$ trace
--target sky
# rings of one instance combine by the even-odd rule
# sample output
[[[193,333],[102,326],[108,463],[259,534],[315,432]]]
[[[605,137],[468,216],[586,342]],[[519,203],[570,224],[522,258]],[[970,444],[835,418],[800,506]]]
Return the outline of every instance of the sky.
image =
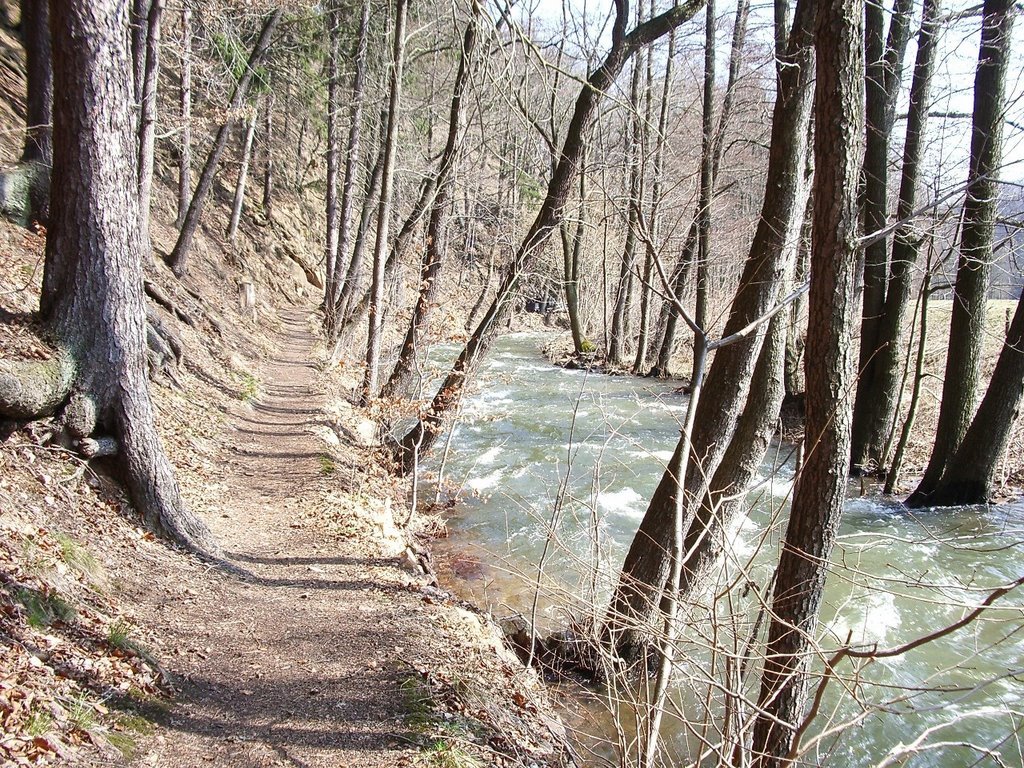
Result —
[[[933,113],[962,114],[967,118],[933,119],[929,122],[928,165],[941,189],[963,185],[967,175],[970,139],[970,115],[973,105],[973,83],[980,37],[980,18],[976,16],[952,23],[942,35],[932,91]],[[1021,42],[1024,31],[1024,19],[1018,18],[1014,28],[1013,58],[1007,84],[1007,123],[1004,127],[1004,181],[1024,181],[1024,47]],[[562,20],[563,2],[574,19],[589,18],[587,32],[575,31],[570,41],[576,46],[592,46],[595,37],[607,46],[607,23],[601,35],[600,24],[607,18],[612,6],[610,0],[516,0],[520,23],[525,25],[530,15],[539,29],[559,29]],[[773,3],[768,0],[755,0],[752,5],[747,44],[768,51],[772,40]],[[736,2],[716,3],[719,73],[723,78],[726,70]],[[905,114],[911,74],[916,50],[916,34],[919,19],[914,20],[914,33],[905,58],[904,88],[898,112]],[[702,11],[682,28],[689,45],[703,45],[704,15]],[[943,9],[950,13],[978,7],[976,0],[946,1]],[[894,140],[898,145],[905,122],[899,121],[894,132]],[[891,0],[886,0],[886,7],[891,7]]]

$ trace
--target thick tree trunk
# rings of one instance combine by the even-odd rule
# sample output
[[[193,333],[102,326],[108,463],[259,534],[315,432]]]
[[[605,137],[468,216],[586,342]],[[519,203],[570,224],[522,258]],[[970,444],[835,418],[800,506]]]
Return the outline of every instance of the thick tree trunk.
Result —
[[[405,50],[405,32],[408,4],[408,0],[396,0],[393,34],[393,46],[390,90],[384,146],[384,161],[382,175],[380,200],[377,215],[377,227],[373,261],[373,270],[368,311],[368,327],[365,370],[362,386],[361,401],[365,404],[377,394],[383,326],[385,266],[392,206],[395,158],[397,153],[399,118]]]
[[[164,6],[163,0],[152,0],[150,5],[145,42],[145,55],[141,95],[141,109],[139,129],[138,172],[138,185],[141,240],[144,257],[148,258],[152,250],[150,234],[150,212],[157,117],[157,88],[159,71],[160,33],[161,18]]]
[[[416,356],[423,352],[419,342],[439,289],[447,236],[446,230],[454,183],[453,175],[459,160],[465,129],[468,101],[465,96],[473,65],[478,32],[480,6],[474,6],[474,13],[466,28],[458,69],[456,75],[448,121],[448,133],[435,175],[435,185],[438,191],[431,208],[420,278],[420,289],[408,330],[392,373],[382,390],[382,397],[393,397],[407,394],[411,380]]]
[[[248,124],[243,144],[240,166],[233,199],[232,211],[228,227],[226,231],[226,236],[231,244],[235,244],[239,224],[244,202],[245,191],[251,158],[257,119],[257,112],[254,107]]]
[[[119,456],[132,501],[153,527],[195,551],[212,555],[217,548],[206,526],[186,509],[155,430],[145,366],[146,336],[138,209],[136,124],[130,110],[131,90],[128,50],[121,42],[128,22],[126,5],[107,2],[85,5],[67,0],[53,0],[54,84],[54,187],[52,219],[47,245],[40,309],[62,347],[76,362],[75,382],[62,416],[71,435],[82,440],[98,432],[115,434],[119,444]],[[80,45],[82,39],[94,40],[94,45]]]
[[[998,196],[998,177],[1001,161],[1002,130],[1005,87],[1015,3],[1010,0],[985,0],[982,35],[975,81],[973,125],[969,179],[964,207],[959,259],[955,286],[943,391],[935,442],[928,466],[919,486],[907,501],[910,506],[925,506],[961,442],[973,415],[976,403],[982,344],[986,321],[988,284],[992,257],[992,243]]]
[[[927,499],[930,506],[946,506],[987,503],[990,499],[997,465],[1005,453],[1011,430],[1018,418],[1020,405],[1024,391],[1024,293],[1021,294],[1008,334],[985,395],[971,424],[942,477]]]
[[[181,14],[182,34],[182,46],[179,97],[180,136],[178,192],[176,226],[180,231],[184,223],[192,196],[191,181],[192,148],[191,137],[191,73],[192,69],[191,52],[193,32],[191,10],[188,5],[184,3]]]
[[[335,250],[333,270],[325,284],[324,327],[328,338],[336,338],[343,286],[349,283],[347,276],[351,263],[343,272],[342,267],[348,254],[351,235],[351,222],[357,171],[359,164],[361,144],[362,117],[364,102],[366,64],[368,45],[370,4],[369,0],[363,0],[355,57],[355,69],[352,86],[352,105],[349,121],[349,132],[339,220],[338,244]]]
[[[888,224],[889,202],[889,161],[890,139],[895,119],[895,108],[902,78],[904,55],[910,35],[910,21],[913,8],[912,0],[898,0],[893,7],[887,41],[884,32],[885,10],[880,3],[869,2],[865,7],[866,91],[866,138],[863,180],[862,214],[864,231],[869,235],[883,231]],[[878,396],[878,362],[881,351],[880,328],[886,304],[888,269],[888,237],[879,237],[866,246],[864,256],[863,299],[857,397],[853,413],[852,464],[854,471],[873,473],[883,468],[884,458],[880,455],[887,440],[895,408],[887,413],[874,407]]]
[[[549,182],[547,193],[534,221],[515,254],[497,294],[439,388],[428,410],[394,448],[400,472],[412,472],[420,454],[428,451],[441,433],[446,421],[461,400],[462,390],[481,358],[491,346],[501,321],[508,311],[519,279],[561,224],[567,200],[586,146],[591,121],[603,97],[630,58],[642,47],[649,45],[692,17],[702,6],[701,0],[688,0],[639,25],[627,34],[623,7],[619,4],[611,35],[611,47],[602,64],[590,73],[577,98],[555,170]]]
[[[242,75],[235,87],[228,108],[227,118],[218,130],[195,191],[191,198],[187,213],[181,226],[178,239],[168,259],[175,276],[182,277],[187,273],[187,261],[192,242],[199,224],[205,202],[213,185],[214,177],[232,128],[238,119],[238,113],[245,99],[257,67],[271,41],[271,36],[283,14],[280,8],[273,11],[267,18]]]
[[[906,356],[902,338],[913,282],[913,267],[917,260],[919,236],[913,216],[916,203],[916,192],[928,113],[931,83],[940,24],[939,17],[941,10],[939,0],[925,0],[911,88],[896,221],[901,222],[894,235],[883,312],[876,324],[876,350],[871,371],[871,386],[867,388],[858,383],[858,395],[854,410],[852,462],[854,466],[875,467],[883,473],[888,473],[889,456],[885,455],[884,445],[889,445],[898,412],[901,374]]]
[[[781,291],[799,235],[806,191],[804,174],[813,69],[812,25],[814,12],[812,0],[799,1],[788,48],[777,69],[777,100],[774,108],[766,190],[761,215],[723,334],[727,337],[746,329],[769,311],[782,297]],[[604,638],[619,656],[632,660],[641,655],[648,639],[647,629],[658,625],[657,614],[670,566],[671,537],[680,482],[668,469],[657,487],[627,555],[605,619]],[[738,342],[717,350],[698,409],[691,443],[693,455],[685,482],[684,530],[690,523],[696,506],[707,493],[707,481],[715,475],[732,438],[747,394],[765,330],[762,326]],[[678,455],[685,441],[680,441],[669,467],[681,465]]]
[[[806,686],[806,668],[812,652],[825,579],[845,497],[850,445],[850,388],[853,382],[853,356],[849,341],[856,311],[854,295],[859,237],[857,191],[861,170],[864,90],[863,0],[833,0],[819,5],[816,28],[817,61],[815,123],[815,175],[806,377],[806,456],[795,486],[793,502],[776,577],[762,680],[752,744],[753,766],[771,768],[792,763],[793,737],[802,715]]]
[[[14,167],[0,171],[0,213],[23,226],[28,226],[34,219],[46,224],[49,214],[50,176],[52,164],[52,76],[49,19],[49,8],[47,0],[24,0],[21,5],[21,28],[26,57],[27,90],[26,97],[26,137],[20,162]]]

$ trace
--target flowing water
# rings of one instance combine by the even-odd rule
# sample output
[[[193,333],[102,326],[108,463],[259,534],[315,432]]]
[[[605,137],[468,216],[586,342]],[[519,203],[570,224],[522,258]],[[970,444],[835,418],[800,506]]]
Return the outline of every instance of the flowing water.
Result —
[[[688,399],[669,384],[630,377],[613,377],[555,368],[541,357],[544,334],[517,334],[501,339],[482,368],[475,394],[468,395],[441,468],[442,446],[424,476],[459,494],[448,524],[462,591],[500,616],[519,612],[547,630],[600,617],[619,565],[678,438]],[[1024,718],[1024,600],[1014,592],[964,628],[902,654],[870,662],[840,661],[823,697],[819,715],[801,743],[818,739],[805,757],[809,764],[948,766],[1022,764],[1020,734]],[[823,660],[844,643],[890,650],[958,621],[994,589],[1018,578],[1024,568],[1024,505],[910,512],[891,500],[865,494],[851,485],[838,546],[833,556],[819,631]],[[789,446],[773,445],[759,481],[749,494],[750,514],[729,531],[727,553],[698,606],[690,608],[678,653],[677,717],[670,718],[668,748],[681,765],[697,761],[701,745],[723,741],[723,723],[749,717],[749,707],[723,696],[723,689],[742,690],[749,701],[757,698],[756,660],[740,684],[742,659],[777,557],[793,475]],[[434,354],[442,360],[452,349],[440,348]]]

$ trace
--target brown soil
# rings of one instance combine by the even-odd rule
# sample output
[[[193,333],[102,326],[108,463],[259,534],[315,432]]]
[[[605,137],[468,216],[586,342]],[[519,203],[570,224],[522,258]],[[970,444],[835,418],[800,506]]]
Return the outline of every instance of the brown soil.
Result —
[[[311,339],[301,309],[285,313],[278,348],[265,368],[263,393],[250,410],[243,405],[228,419],[236,439],[231,456],[221,463],[224,511],[210,523],[236,573],[193,573],[176,595],[160,582],[138,595],[153,626],[180,653],[181,695],[143,761],[155,765],[396,765],[410,756],[410,739],[405,733],[401,684],[418,649],[410,648],[405,625],[394,614],[414,613],[423,600],[402,582],[394,558],[386,558],[363,542],[326,539],[310,512],[322,505],[322,454],[312,430],[323,418],[323,395],[316,392]]]

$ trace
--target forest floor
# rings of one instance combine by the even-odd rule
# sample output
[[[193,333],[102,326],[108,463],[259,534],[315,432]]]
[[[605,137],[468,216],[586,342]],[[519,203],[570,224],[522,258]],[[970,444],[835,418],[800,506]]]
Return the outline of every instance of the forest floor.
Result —
[[[312,301],[285,266],[259,275],[267,298],[258,317],[237,310],[211,249],[205,250],[200,277],[178,284],[157,264],[148,275],[196,324],[175,323],[188,354],[154,390],[160,432],[188,503],[210,525],[224,552],[227,567],[212,566],[167,545],[147,532],[108,468],[90,466],[50,441],[50,423],[9,424],[0,439],[0,765],[304,766],[561,765],[566,761],[565,734],[539,681],[505,646],[494,622],[435,585],[422,566],[425,539],[438,532],[436,520],[408,514],[408,486],[387,471],[373,424],[354,405],[359,366],[329,366],[314,330]],[[48,354],[32,318],[44,238],[0,223],[0,357],[40,357]]]

